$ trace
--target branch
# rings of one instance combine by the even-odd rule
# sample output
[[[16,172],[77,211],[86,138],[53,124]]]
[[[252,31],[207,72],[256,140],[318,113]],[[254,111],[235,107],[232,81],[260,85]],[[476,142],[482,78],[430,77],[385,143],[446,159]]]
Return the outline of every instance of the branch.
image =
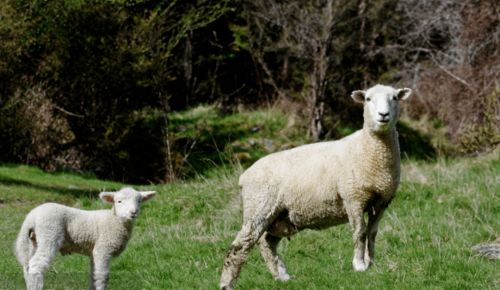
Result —
[[[474,91],[473,89],[465,80],[454,74],[450,71],[438,63],[433,54],[431,54],[431,59],[434,63],[437,66],[446,73],[450,76],[464,85],[472,91]]]
[[[53,104],[52,105],[53,108],[58,110],[63,113],[68,115],[71,116],[79,118],[84,118],[84,115],[82,115],[70,112],[64,109]]]

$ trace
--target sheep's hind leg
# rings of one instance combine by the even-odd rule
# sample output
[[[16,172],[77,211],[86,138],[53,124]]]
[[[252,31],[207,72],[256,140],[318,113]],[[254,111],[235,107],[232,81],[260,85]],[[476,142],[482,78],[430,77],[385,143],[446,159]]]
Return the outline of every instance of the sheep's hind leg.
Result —
[[[276,280],[287,281],[291,278],[287,272],[284,264],[280,257],[277,253],[277,249],[278,245],[282,238],[271,235],[266,231],[259,240],[259,244],[262,256],[271,273]]]
[[[27,289],[28,288],[30,287],[30,276],[28,272],[29,270],[29,260],[33,257],[36,252],[37,248],[36,236],[34,232],[31,231],[29,235],[28,254],[28,259],[27,264],[23,265],[23,273]]]
[[[57,237],[51,237],[47,238],[38,234],[36,244],[37,244],[36,249],[32,257],[30,258],[27,273],[27,290],[42,290],[44,283],[44,275],[54,258],[60,246],[62,239]]]
[[[264,207],[254,217],[245,222],[232,244],[229,251],[226,255],[221,276],[220,285],[221,289],[233,289],[235,282],[239,275],[242,266],[246,260],[249,252],[276,216],[276,210],[268,207]]]

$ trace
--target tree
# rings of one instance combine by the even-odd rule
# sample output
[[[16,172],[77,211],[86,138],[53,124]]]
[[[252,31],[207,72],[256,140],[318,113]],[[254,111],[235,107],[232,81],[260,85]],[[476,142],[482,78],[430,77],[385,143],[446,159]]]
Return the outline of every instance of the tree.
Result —
[[[301,86],[300,96],[306,101],[310,121],[309,128],[310,135],[314,141],[321,139],[324,133],[324,128],[323,124],[327,73],[330,63],[329,57],[334,40],[331,33],[336,21],[339,9],[344,1],[325,0],[305,1],[296,1],[258,0],[258,1],[244,1],[244,14],[249,27],[248,40],[248,48],[262,72],[263,82],[271,87],[279,98],[286,98],[295,93],[295,86]]]

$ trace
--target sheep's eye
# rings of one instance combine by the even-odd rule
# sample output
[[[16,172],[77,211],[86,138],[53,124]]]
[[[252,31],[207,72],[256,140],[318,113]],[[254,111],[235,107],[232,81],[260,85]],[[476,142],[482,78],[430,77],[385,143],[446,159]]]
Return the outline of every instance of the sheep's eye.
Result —
[[[370,102],[368,101],[371,101],[371,99],[372,98],[368,97],[367,96],[366,101]]]
[[[119,202],[118,200],[118,203],[122,203],[121,199]]]
[[[395,101],[399,100],[397,98],[397,97],[398,96],[394,96],[391,98]]]

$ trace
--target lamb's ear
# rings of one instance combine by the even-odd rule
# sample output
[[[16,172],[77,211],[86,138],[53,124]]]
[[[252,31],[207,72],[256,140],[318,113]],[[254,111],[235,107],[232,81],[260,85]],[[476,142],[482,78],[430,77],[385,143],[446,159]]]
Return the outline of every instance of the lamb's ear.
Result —
[[[107,203],[114,204],[114,198],[115,192],[101,192],[99,195],[100,199]]]
[[[365,97],[366,92],[362,90],[356,90],[351,93],[351,98],[355,101],[359,103],[364,103]]]
[[[399,100],[405,100],[409,98],[412,92],[412,90],[408,88],[404,88],[402,89],[398,89],[397,96]]]
[[[141,202],[146,201],[152,198],[156,195],[156,191],[141,191],[140,193],[142,197],[141,200]]]

